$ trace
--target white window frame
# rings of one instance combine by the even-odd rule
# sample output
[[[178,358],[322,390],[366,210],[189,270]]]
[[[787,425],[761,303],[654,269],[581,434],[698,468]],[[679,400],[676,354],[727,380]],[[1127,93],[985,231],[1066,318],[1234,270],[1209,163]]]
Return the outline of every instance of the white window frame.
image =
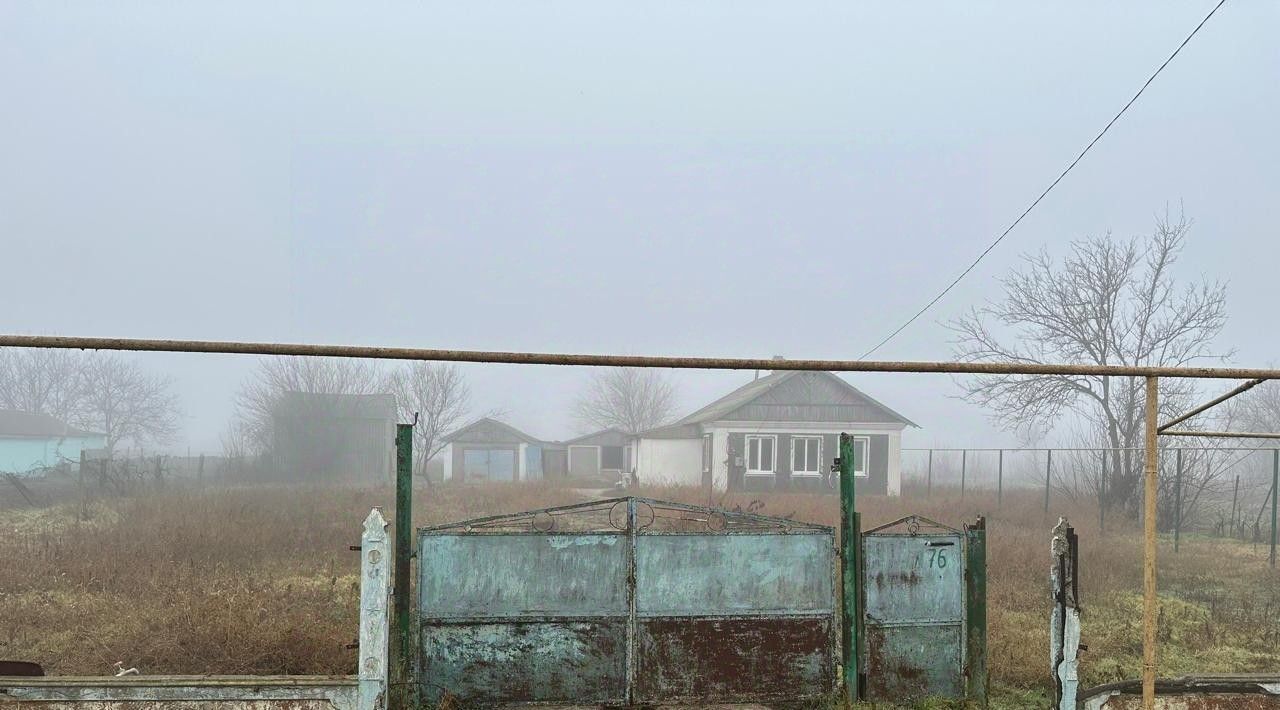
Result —
[[[799,477],[821,477],[823,474],[823,459],[822,455],[823,439],[822,435],[792,435],[790,447],[790,461],[792,468],[791,475]],[[816,441],[818,446],[816,459],[818,470],[814,471],[798,471],[794,470],[796,447],[796,443],[801,440],[809,442]],[[809,444],[806,444],[806,460],[807,458],[807,448]]]
[[[745,475],[758,476],[775,476],[777,469],[777,435],[747,435],[744,439],[744,453]],[[770,469],[750,469],[750,453],[751,443],[758,440],[761,441],[766,440],[771,440],[771,455]]]
[[[864,457],[862,457],[860,471],[857,467],[859,462],[856,456],[854,458],[854,478],[867,478],[869,475],[868,470],[868,466],[870,455],[870,436],[854,436],[853,438],[855,449],[860,440],[863,444]]]

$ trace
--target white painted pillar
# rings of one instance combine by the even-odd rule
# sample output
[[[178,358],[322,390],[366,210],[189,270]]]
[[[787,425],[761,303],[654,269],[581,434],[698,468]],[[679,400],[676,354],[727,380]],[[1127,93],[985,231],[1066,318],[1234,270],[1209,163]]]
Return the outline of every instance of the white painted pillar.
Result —
[[[527,460],[527,443],[522,442],[518,444],[517,457],[517,480],[522,481],[528,481],[528,474],[526,462]]]
[[[387,702],[389,652],[388,648],[389,630],[390,563],[391,555],[386,521],[378,508],[373,508],[364,522],[361,544],[361,562],[358,688],[358,710],[384,710]]]
[[[441,457],[442,467],[442,481],[450,481],[453,476],[453,444],[447,444],[437,455]]]
[[[901,492],[901,432],[894,432],[889,435],[887,477],[887,496],[899,496]]]
[[[712,472],[713,488],[717,490],[724,490],[728,488],[729,469],[728,432],[717,428],[713,431],[712,442]]]

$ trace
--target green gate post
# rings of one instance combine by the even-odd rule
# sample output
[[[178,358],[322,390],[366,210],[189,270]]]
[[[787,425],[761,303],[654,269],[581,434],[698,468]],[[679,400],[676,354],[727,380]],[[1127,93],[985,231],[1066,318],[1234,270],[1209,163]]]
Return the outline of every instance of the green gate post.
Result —
[[[1277,499],[1280,499],[1280,449],[1273,449],[1273,476],[1271,502],[1272,519],[1269,564],[1274,569],[1277,561]]]
[[[987,707],[988,684],[987,661],[987,586],[985,517],[979,517],[974,524],[965,528],[966,560],[965,574],[966,592],[966,697],[983,707]]]
[[[841,517],[840,524],[842,602],[841,639],[843,695],[846,705],[858,702],[859,690],[858,656],[861,620],[860,611],[860,565],[859,554],[860,516],[856,511],[855,484],[854,473],[855,469],[853,436],[841,432],[839,442],[839,457]]]
[[[411,637],[410,608],[412,537],[412,450],[413,424],[398,424],[395,437],[396,453],[396,492],[393,588],[393,610],[394,620],[392,645],[393,655],[390,699],[393,710],[402,710],[412,707],[413,690],[411,684],[413,651]]]

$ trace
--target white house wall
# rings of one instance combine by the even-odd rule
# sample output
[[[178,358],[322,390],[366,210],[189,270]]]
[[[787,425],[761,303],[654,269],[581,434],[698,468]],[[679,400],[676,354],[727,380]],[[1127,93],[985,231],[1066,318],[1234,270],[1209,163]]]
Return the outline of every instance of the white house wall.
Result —
[[[702,485],[702,439],[641,439],[639,443],[636,463],[637,477],[643,484],[689,485],[697,486]]]

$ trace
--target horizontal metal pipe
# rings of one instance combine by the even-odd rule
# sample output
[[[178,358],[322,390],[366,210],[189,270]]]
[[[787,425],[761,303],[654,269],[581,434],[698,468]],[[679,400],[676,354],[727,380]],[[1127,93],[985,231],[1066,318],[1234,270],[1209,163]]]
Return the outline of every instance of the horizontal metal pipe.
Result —
[[[1157,432],[1162,432],[1176,425],[1253,388],[1266,380],[1261,378],[1257,378],[1248,381],[1203,405],[1192,410],[1160,426]]]
[[[1144,447],[1101,447],[1097,448],[1079,447],[1048,447],[1026,448],[995,447],[943,448],[913,447],[905,447],[900,450],[904,452],[923,452],[927,451],[946,452],[959,452],[963,451],[978,452],[1034,453],[1052,450],[1056,452],[1069,452],[1142,451]],[[1267,448],[1260,448],[1256,446],[1178,446],[1184,451],[1216,451],[1220,452],[1241,451],[1252,451],[1271,450]]]
[[[0,335],[0,347],[21,347],[96,350],[333,357],[508,364],[574,366],[614,366],[679,369],[782,370],[962,374],[1115,376],[1139,377],[1153,376],[1224,379],[1280,379],[1280,369],[1017,363],[787,359],[645,356],[433,349],[393,347],[222,341],[15,335]]]
[[[1269,439],[1280,439],[1280,433],[1254,432],[1208,431],[1170,430],[1159,433],[1162,435],[1171,436],[1217,438]]]

